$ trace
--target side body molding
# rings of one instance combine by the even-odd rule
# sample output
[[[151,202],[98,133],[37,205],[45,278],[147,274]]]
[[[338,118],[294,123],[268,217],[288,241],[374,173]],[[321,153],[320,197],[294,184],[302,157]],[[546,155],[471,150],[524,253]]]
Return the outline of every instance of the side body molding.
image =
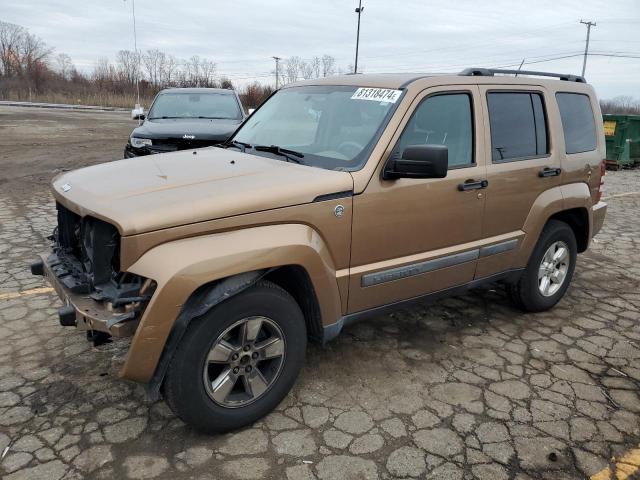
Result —
[[[157,284],[156,292],[146,309],[136,332],[120,375],[125,378],[145,383],[151,379],[173,326],[187,300],[200,287],[211,282],[243,273],[264,270],[286,265],[298,265],[305,268],[314,287],[317,297],[323,324],[334,323],[341,315],[341,299],[337,284],[335,266],[328,249],[320,234],[309,226],[300,224],[280,224],[231,231],[184,239],[160,245],[150,250],[131,266],[128,271],[155,280]]]

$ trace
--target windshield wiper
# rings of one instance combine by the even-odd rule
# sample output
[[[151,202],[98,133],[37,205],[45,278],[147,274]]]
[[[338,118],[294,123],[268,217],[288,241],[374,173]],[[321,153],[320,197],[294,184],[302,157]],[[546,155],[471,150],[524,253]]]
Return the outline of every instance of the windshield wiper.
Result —
[[[287,161],[302,164],[304,163],[299,159],[304,157],[303,153],[273,145],[268,146],[266,145],[257,145],[252,147],[257,151],[262,151],[271,153],[285,157]]]
[[[184,118],[186,117],[170,116],[161,116],[159,117],[151,117],[147,118],[150,120],[159,119],[175,119]]]
[[[231,140],[218,145],[220,148],[224,148],[235,147],[239,149],[243,152],[245,152],[246,148],[252,148],[252,145],[248,143],[242,142],[235,140]]]

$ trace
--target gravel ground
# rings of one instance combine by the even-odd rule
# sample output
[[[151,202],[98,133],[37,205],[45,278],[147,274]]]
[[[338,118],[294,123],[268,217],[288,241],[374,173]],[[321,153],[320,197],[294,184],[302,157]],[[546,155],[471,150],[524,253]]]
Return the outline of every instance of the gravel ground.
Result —
[[[557,308],[543,314],[523,314],[510,306],[501,288],[478,290],[428,306],[418,306],[349,327],[326,348],[312,346],[297,386],[275,412],[249,428],[217,437],[197,434],[175,418],[163,402],[148,404],[141,386],[118,379],[116,370],[128,346],[124,340],[94,348],[81,333],[60,327],[55,314],[60,303],[52,292],[36,290],[47,285],[30,275],[27,267],[35,253],[48,249],[46,238],[54,224],[54,211],[47,184],[57,170],[121,157],[122,146],[134,124],[122,114],[0,108],[0,361],[0,472],[4,479],[117,478],[226,479],[324,479],[424,478],[445,479],[582,479],[593,475],[640,443],[640,181],[640,171],[609,172],[607,179],[609,211],[604,228],[588,252],[580,256],[572,286]],[[88,128],[96,131],[93,137],[82,133]]]

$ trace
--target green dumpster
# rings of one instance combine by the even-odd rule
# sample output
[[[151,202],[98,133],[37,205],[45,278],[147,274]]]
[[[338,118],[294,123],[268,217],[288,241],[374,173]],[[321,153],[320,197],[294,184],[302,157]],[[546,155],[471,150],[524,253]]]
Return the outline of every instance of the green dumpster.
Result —
[[[606,145],[606,153],[607,165],[616,169],[632,167],[636,164],[640,163],[640,115],[622,115],[605,114],[603,117]]]

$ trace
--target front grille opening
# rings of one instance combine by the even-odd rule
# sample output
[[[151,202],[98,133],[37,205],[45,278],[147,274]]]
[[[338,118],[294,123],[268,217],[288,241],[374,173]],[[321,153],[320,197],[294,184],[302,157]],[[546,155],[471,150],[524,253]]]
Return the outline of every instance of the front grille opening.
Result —
[[[81,217],[68,209],[58,202],[56,205],[57,213],[58,225],[54,232],[55,240],[59,247],[63,248],[69,253],[77,257],[81,255],[79,240],[80,233]]]

